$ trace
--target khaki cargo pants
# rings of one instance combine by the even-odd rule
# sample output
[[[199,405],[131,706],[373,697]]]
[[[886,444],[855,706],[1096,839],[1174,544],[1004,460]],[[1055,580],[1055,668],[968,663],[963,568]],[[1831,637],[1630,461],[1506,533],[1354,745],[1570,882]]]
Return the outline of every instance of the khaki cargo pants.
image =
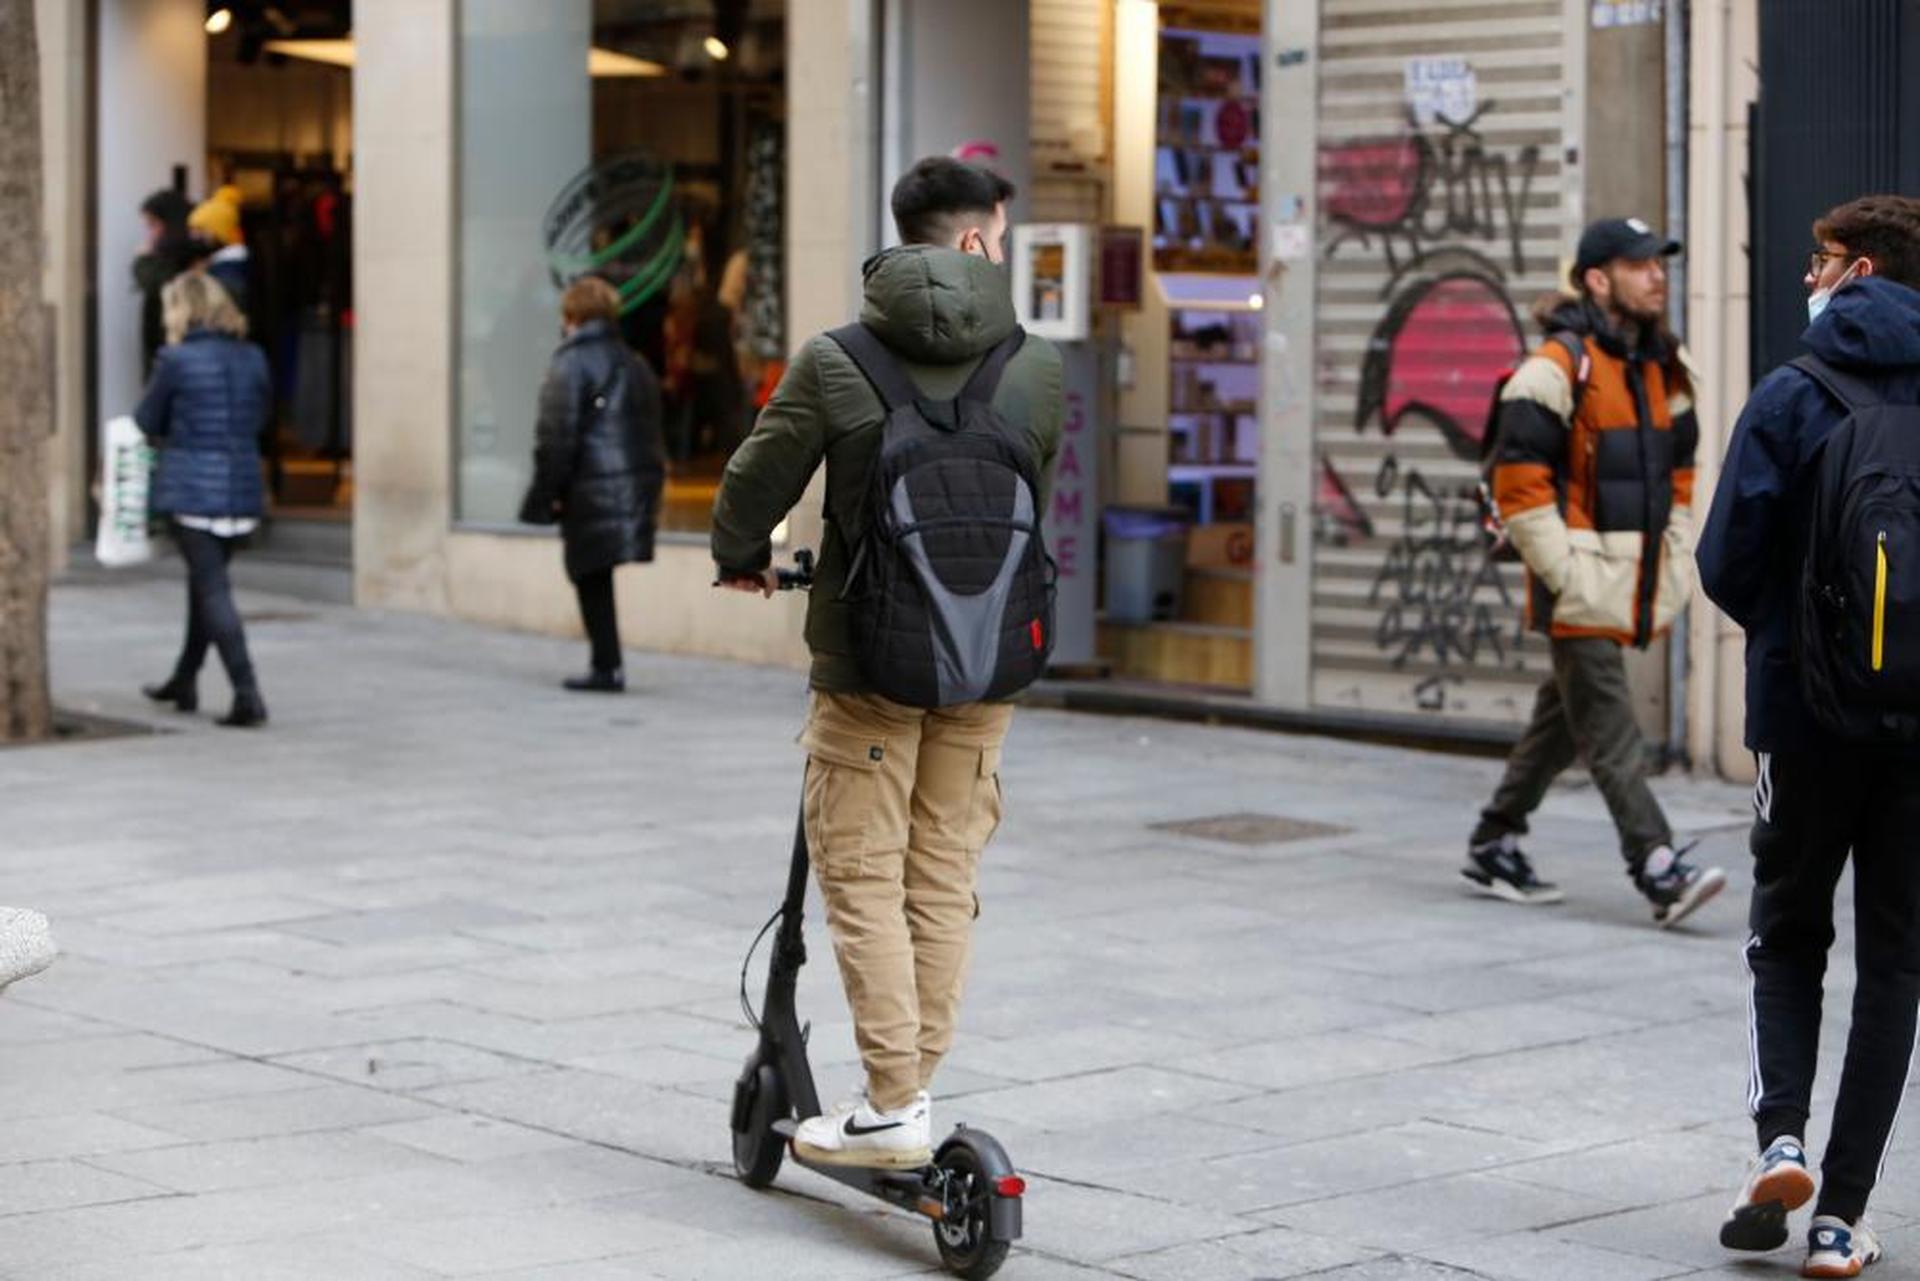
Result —
[[[929,1082],[952,1042],[978,904],[975,891],[979,857],[1001,820],[999,761],[1013,706],[977,702],[927,712],[872,696],[814,692],[802,741],[808,753],[804,818],[808,846],[851,1011],[873,1106],[889,1111],[904,1106]]]

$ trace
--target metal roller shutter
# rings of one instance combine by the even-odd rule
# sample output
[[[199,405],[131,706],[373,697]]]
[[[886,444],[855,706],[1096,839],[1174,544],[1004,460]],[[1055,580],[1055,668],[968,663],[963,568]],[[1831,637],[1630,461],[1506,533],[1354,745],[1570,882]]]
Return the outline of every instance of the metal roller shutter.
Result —
[[[1104,213],[1107,144],[1106,67],[1110,0],[1031,0],[1031,151],[1034,180],[1030,203],[1032,220],[1040,222],[1100,222]]]
[[[1489,566],[1480,548],[1473,491],[1486,408],[1497,376],[1538,339],[1528,313],[1534,300],[1557,286],[1565,232],[1567,8],[1557,0],[1321,0],[1318,198],[1322,219],[1318,276],[1315,446],[1317,481],[1312,629],[1314,702],[1323,708],[1506,722],[1524,720],[1547,659],[1543,640],[1520,632],[1523,591],[1518,566]],[[1415,100],[1430,110],[1416,123]]]

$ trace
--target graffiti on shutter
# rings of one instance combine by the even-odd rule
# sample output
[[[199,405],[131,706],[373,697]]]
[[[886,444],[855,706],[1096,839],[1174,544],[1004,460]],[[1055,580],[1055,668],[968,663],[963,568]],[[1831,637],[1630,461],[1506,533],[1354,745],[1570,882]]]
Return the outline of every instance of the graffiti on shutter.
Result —
[[[1555,0],[1384,8],[1378,0],[1323,0],[1320,59],[1318,347],[1315,437],[1318,469],[1313,629],[1315,701],[1322,706],[1497,721],[1524,720],[1546,660],[1545,644],[1523,628],[1524,587],[1517,567],[1489,562],[1481,543],[1475,495],[1481,440],[1495,383],[1538,338],[1526,316],[1533,300],[1555,287],[1563,233],[1562,190],[1564,8]]]

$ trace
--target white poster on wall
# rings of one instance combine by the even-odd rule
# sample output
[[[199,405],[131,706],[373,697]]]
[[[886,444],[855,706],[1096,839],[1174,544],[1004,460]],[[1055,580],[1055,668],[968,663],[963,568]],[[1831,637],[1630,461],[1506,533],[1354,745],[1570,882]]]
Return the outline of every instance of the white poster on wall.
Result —
[[[1405,67],[1405,98],[1417,124],[1425,129],[1441,119],[1462,125],[1471,119],[1478,107],[1476,78],[1468,60],[1460,57],[1414,57],[1407,60]]]
[[[1591,11],[1591,23],[1595,30],[1656,24],[1663,20],[1664,0],[1593,0]]]

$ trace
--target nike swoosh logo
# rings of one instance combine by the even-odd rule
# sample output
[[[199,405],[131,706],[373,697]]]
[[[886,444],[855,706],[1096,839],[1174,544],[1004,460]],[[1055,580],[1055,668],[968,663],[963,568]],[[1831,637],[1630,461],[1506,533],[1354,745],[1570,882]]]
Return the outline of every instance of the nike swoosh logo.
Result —
[[[903,1123],[896,1121],[873,1126],[859,1126],[850,1115],[843,1124],[843,1133],[850,1137],[859,1137],[874,1134],[901,1127]]]

